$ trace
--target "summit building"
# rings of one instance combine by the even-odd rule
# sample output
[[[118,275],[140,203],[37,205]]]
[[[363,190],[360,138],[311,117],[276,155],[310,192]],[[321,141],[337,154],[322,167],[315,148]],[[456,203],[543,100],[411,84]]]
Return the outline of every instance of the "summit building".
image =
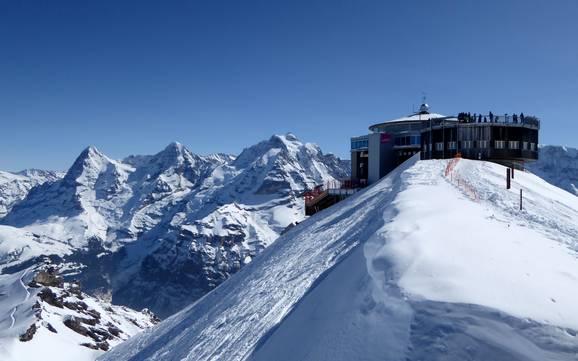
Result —
[[[493,113],[484,114],[460,113],[456,116],[448,116],[430,112],[429,106],[424,101],[418,112],[404,117],[375,124],[369,127],[370,134],[351,138],[351,180],[361,185],[374,183],[409,158],[419,152],[421,159],[441,159],[454,157],[458,154],[465,158],[491,161],[517,168],[523,168],[526,162],[538,159],[538,137],[540,122],[536,117],[513,114],[494,115]]]

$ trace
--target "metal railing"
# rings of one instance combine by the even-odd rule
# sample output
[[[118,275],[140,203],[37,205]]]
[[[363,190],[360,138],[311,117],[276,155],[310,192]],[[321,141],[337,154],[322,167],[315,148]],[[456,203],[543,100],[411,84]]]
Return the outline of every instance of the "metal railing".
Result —
[[[338,180],[326,182],[303,192],[303,196],[306,206],[311,206],[317,203],[328,195],[348,196],[353,194],[367,186],[367,182],[345,179],[347,180]]]
[[[465,113],[463,112],[458,114],[458,116],[452,118],[456,120],[460,123],[487,123],[510,124],[526,125],[538,128],[540,127],[540,122],[539,118],[531,115],[526,116],[522,113],[518,114],[509,114],[497,115],[492,113],[488,114],[477,114]]]

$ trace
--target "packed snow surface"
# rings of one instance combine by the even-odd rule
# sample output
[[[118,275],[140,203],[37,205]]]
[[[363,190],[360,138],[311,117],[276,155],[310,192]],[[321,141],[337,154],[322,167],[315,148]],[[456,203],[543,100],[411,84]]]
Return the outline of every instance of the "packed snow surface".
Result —
[[[184,310],[106,353],[100,360],[457,360],[575,360],[578,352],[578,312],[578,261],[576,257],[578,234],[578,198],[529,173],[516,172],[511,189],[505,190],[505,168],[494,163],[460,160],[451,174],[444,175],[449,160],[419,161],[414,157],[372,187],[308,219],[282,236],[251,263],[219,287]],[[519,189],[523,189],[524,209],[519,211]]]

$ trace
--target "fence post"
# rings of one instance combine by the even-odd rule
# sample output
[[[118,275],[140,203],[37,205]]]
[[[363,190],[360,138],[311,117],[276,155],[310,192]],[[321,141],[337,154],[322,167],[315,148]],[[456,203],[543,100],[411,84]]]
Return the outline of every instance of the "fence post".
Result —
[[[524,210],[523,209],[523,192],[521,188],[520,191],[520,202],[519,207],[520,205],[520,211]]]
[[[506,175],[506,189],[510,189],[511,187],[511,178],[510,180],[511,174],[510,168],[507,168]]]
[[[514,179],[514,166],[512,166],[511,171],[511,178]]]

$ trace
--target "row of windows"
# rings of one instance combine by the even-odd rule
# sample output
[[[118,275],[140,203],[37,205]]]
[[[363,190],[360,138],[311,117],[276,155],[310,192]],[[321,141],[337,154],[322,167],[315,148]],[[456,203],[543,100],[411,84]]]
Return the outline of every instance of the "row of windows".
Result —
[[[400,151],[399,153],[398,151],[398,156],[404,157],[411,156],[417,153],[417,151]]]
[[[351,143],[351,148],[352,150],[366,148],[368,147],[368,140],[366,139],[362,140],[352,140]]]
[[[399,136],[395,138],[395,146],[407,146],[411,145],[418,146],[421,144],[421,137],[418,135],[410,135],[406,136]]]
[[[495,140],[494,143],[494,149],[520,149],[520,141],[507,141]],[[474,148],[474,144],[476,142],[477,148],[489,148],[490,141],[461,141],[461,149],[469,149]],[[528,142],[522,142],[522,150],[536,151],[536,144]],[[452,142],[447,142],[446,149],[451,150],[457,150],[457,142],[451,141]],[[444,151],[444,142],[439,142],[435,144],[435,151]],[[423,144],[423,149],[425,153],[427,150],[427,145]],[[429,148],[431,151],[431,144]]]

